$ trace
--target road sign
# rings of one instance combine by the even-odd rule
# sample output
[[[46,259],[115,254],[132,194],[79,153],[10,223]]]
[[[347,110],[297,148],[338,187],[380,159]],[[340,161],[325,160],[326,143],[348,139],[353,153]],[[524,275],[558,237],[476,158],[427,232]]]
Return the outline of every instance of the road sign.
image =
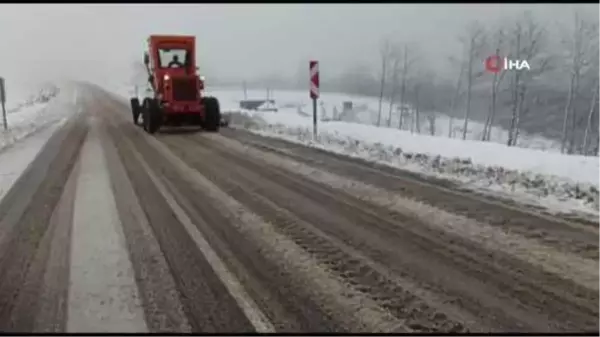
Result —
[[[319,72],[318,61],[310,61],[310,95],[312,99],[317,99],[319,96]]]
[[[310,96],[313,102],[313,137],[316,141],[317,131],[317,100],[319,96],[319,76],[318,61],[312,60],[309,62],[310,86]]]

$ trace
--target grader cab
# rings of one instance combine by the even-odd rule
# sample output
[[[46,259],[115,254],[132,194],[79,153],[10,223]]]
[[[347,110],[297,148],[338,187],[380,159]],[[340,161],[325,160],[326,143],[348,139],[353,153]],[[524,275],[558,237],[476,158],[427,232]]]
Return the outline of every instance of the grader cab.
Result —
[[[221,124],[221,114],[218,100],[213,97],[203,95],[204,79],[197,74],[194,36],[153,35],[148,38],[148,49],[144,54],[144,62],[148,75],[148,80],[151,91],[150,97],[144,97],[141,103],[138,97],[131,98],[131,106],[134,124],[137,124],[141,115],[144,130],[151,134],[157,132],[162,125],[169,126],[197,125],[208,131],[217,132]]]

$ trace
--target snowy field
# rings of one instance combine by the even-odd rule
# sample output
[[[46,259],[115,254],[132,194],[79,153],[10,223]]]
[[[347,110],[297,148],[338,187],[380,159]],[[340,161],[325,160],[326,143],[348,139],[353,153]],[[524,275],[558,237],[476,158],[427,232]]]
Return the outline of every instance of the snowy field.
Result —
[[[312,139],[312,128],[311,103],[307,92],[273,91],[270,98],[276,100],[278,112],[254,111],[243,111],[239,109],[239,101],[245,98],[243,91],[238,89],[213,89],[206,92],[219,98],[222,111],[235,111],[251,118],[241,126],[261,135],[281,138],[334,152],[378,162],[427,175],[448,179],[462,183],[465,187],[518,200],[525,203],[544,207],[552,211],[585,213],[594,216],[598,216],[599,158],[560,154],[555,151],[556,142],[533,135],[526,135],[517,148],[504,146],[506,131],[496,127],[492,132],[492,142],[477,141],[483,126],[475,122],[470,123],[470,140],[464,141],[457,138],[448,138],[448,118],[441,114],[436,115],[436,137],[429,134],[428,121],[423,122],[420,134],[413,131],[373,126],[376,119],[377,100],[369,97],[356,97],[340,94],[323,93],[319,103],[319,118],[331,119],[334,110],[339,117],[344,101],[352,101],[354,108],[352,114],[346,114],[341,121],[320,121],[318,139]],[[266,99],[266,91],[247,91],[248,99]],[[120,89],[121,96],[129,97],[131,90]],[[398,120],[392,120],[392,125],[397,125]],[[383,109],[387,113],[387,103]]]
[[[74,111],[73,107],[76,95],[76,90],[66,85],[57,86],[49,84],[38,86],[32,86],[29,90],[25,89],[18,91],[13,90],[8,93],[7,110],[8,130],[4,130],[0,119],[0,200],[20,175],[24,171],[56,129],[66,121],[70,113]]]
[[[53,84],[40,84],[27,87],[23,85],[12,85],[7,80],[7,88],[6,115],[8,128],[4,131],[4,125],[0,118],[0,152],[4,148],[29,135],[55,122],[58,117],[56,109],[47,109],[49,102],[58,96],[60,92],[60,88]]]
[[[362,96],[354,96],[336,93],[322,93],[318,103],[318,109],[319,119],[332,120],[337,115],[341,121],[370,125],[377,125],[378,103],[378,98]],[[282,91],[272,90],[268,96],[275,101],[280,109],[292,109],[300,115],[312,115],[312,103],[307,92],[291,91]],[[443,113],[435,113],[434,116],[433,135],[448,138],[449,134],[454,138],[462,138],[462,119],[451,119]],[[521,132],[519,136],[518,147],[537,149],[560,152],[559,142],[542,137]],[[222,103],[222,110],[239,110],[239,101],[244,99],[244,93],[240,88],[230,89],[217,89],[206,91],[219,98]],[[470,121],[468,126],[467,139],[474,140],[481,140],[484,124],[476,121]],[[491,142],[506,144],[508,137],[508,131],[499,127],[494,127],[491,132]],[[422,113],[419,122],[421,134],[431,135],[431,122],[428,114]],[[411,118],[410,114],[403,120],[403,129],[417,134],[416,118]],[[247,90],[247,99],[267,99],[266,90]],[[392,106],[391,128],[397,131],[399,124],[397,106]],[[385,100],[382,106],[382,125],[386,127],[389,114],[389,103]],[[342,113],[344,101],[351,101],[354,105],[351,113]],[[409,106],[408,113],[414,113]]]

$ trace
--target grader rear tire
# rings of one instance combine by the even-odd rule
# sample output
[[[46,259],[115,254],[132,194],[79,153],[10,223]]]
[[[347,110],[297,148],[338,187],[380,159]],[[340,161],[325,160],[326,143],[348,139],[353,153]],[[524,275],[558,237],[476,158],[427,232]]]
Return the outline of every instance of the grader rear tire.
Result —
[[[157,101],[158,100],[146,98],[144,102],[143,112],[144,126],[144,130],[150,134],[154,134],[161,127],[162,121],[162,111]]]
[[[220,108],[218,100],[214,97],[203,97],[200,102],[204,105],[204,109],[205,113],[203,125],[204,129],[210,132],[218,132],[220,127],[221,119],[221,115]]]

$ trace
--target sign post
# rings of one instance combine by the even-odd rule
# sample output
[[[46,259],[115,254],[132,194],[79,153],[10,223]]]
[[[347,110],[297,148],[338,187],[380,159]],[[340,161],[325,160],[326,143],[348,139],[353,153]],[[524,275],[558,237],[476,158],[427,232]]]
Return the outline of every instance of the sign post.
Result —
[[[313,102],[313,138],[316,139],[317,135],[317,100],[319,96],[319,76],[318,61],[311,60],[309,65],[310,73],[310,96]]]
[[[6,99],[6,95],[5,82],[4,78],[0,77],[0,103],[2,110],[3,122],[4,130],[7,130],[7,122],[5,105]]]

